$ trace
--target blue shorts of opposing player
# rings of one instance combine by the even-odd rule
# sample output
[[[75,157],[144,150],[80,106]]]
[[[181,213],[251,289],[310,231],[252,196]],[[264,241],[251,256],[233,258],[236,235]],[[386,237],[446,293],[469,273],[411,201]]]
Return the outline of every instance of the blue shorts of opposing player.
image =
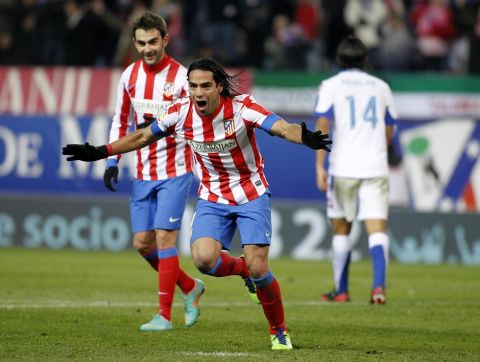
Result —
[[[268,192],[254,200],[241,205],[228,205],[201,200],[198,201],[192,227],[191,243],[198,239],[205,237],[209,237],[221,242],[224,249],[231,250],[231,243],[236,228],[238,228],[242,244],[270,245],[272,232],[271,217],[270,193]]]
[[[130,205],[131,226],[133,233],[157,229],[166,230],[180,230],[182,218],[190,191],[193,179],[193,175],[189,173],[181,176],[163,180],[153,181],[134,180],[131,194]]]

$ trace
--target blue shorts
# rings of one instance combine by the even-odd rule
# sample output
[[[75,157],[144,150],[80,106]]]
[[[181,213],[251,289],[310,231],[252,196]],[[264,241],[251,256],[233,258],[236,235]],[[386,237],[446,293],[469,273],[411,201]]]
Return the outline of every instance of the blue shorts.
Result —
[[[237,226],[241,238],[242,246],[250,244],[263,245],[270,245],[272,232],[271,219],[270,193],[268,192],[254,200],[241,205],[228,205],[210,202],[202,199],[198,201],[192,225],[192,230],[191,243],[200,238],[205,237],[210,237],[220,242],[225,250],[230,250],[233,236]]]
[[[169,230],[180,230],[182,218],[190,191],[193,178],[193,174],[189,173],[181,176],[163,180],[155,181],[134,180],[131,194],[130,205],[130,212],[132,232],[135,233],[143,231],[148,231],[156,229]]]

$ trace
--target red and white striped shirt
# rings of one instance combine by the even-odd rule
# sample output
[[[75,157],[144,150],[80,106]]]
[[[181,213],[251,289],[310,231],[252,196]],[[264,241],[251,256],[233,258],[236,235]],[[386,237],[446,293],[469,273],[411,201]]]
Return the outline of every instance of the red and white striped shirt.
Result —
[[[117,88],[117,101],[110,131],[109,144],[126,135],[133,121],[135,127],[145,121],[144,116],[156,118],[170,105],[177,100],[188,95],[187,69],[166,54],[161,61],[152,68],[148,67],[141,59],[133,63],[123,72]],[[160,180],[180,176],[192,171],[192,158],[190,149],[182,138],[171,135],[137,151],[135,156],[136,178],[140,180]],[[110,157],[108,163],[120,160],[121,155]]]
[[[174,130],[177,135],[185,139],[193,152],[197,174],[200,180],[199,197],[205,200],[225,204],[236,205],[243,204],[257,198],[266,192],[268,185],[264,172],[264,160],[259,151],[255,138],[254,128],[262,128],[269,132],[273,122],[280,118],[260,105],[249,95],[242,95],[234,97],[221,98],[221,104],[213,114],[206,116],[199,115],[195,110],[193,103],[190,99],[183,99],[170,106],[167,112],[152,127],[152,131],[157,134]]]

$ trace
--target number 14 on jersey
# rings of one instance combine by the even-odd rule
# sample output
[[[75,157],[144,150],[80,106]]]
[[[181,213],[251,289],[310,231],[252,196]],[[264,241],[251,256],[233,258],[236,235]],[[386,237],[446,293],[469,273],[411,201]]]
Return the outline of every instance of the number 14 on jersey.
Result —
[[[376,101],[376,96],[371,96],[368,101],[366,106],[362,109],[360,114],[362,114],[361,120],[366,122],[370,122],[372,124],[372,128],[375,128],[377,122]],[[347,96],[346,98],[349,103],[350,109],[350,127],[355,128],[357,121],[356,117],[357,113],[357,107],[359,106],[356,101],[354,96]]]

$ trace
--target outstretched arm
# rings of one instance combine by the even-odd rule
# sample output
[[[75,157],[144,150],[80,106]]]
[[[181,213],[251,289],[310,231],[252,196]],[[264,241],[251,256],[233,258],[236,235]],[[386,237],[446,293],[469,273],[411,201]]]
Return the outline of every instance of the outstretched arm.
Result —
[[[110,144],[111,150],[111,154],[123,154],[135,150],[140,149],[160,139],[154,135],[152,131],[151,126],[139,129],[129,134]]]
[[[294,143],[303,144],[310,148],[317,150],[322,149],[330,152],[329,146],[332,142],[328,139],[329,135],[327,134],[323,134],[320,130],[313,132],[308,129],[303,121],[300,125],[287,123],[284,119],[280,119],[274,122],[270,131],[272,134]]]
[[[72,161],[79,160],[89,162],[96,161],[107,157],[111,155],[122,154],[138,149],[142,148],[154,142],[160,138],[152,133],[151,127],[146,127],[148,128],[139,129],[134,132],[130,133],[114,142],[110,144],[96,147],[85,143],[84,145],[80,144],[69,144],[62,148],[62,154],[71,157],[67,157],[67,161]]]

